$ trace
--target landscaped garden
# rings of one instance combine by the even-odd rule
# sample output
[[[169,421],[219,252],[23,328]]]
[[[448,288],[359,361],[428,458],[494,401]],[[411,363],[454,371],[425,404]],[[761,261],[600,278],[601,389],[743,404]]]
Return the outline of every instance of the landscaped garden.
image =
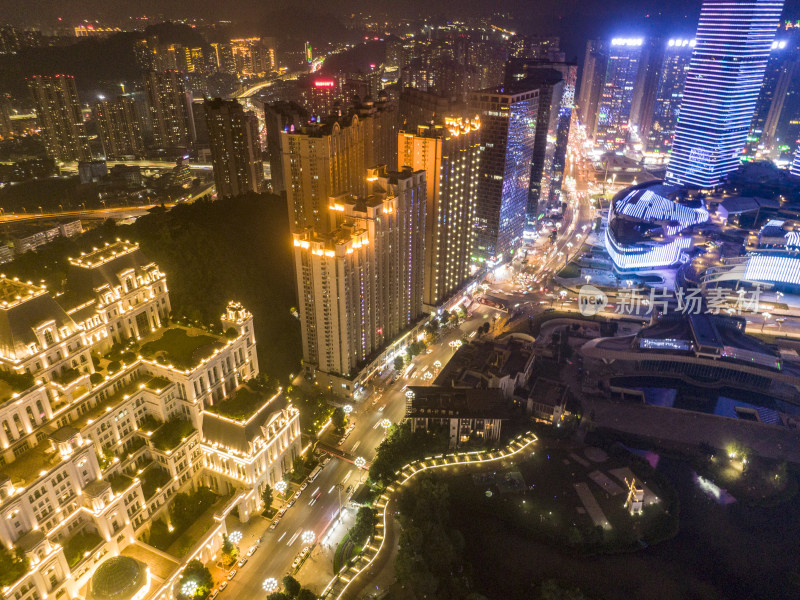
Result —
[[[34,377],[29,373],[18,374],[3,370],[0,370],[0,402],[10,399],[14,393],[20,393],[33,386],[34,382]]]
[[[73,567],[77,564],[102,542],[101,536],[93,531],[84,530],[76,534],[66,541],[63,546],[65,556],[69,566]]]
[[[188,330],[182,327],[174,327],[164,331],[161,337],[143,345],[140,351],[141,355],[149,359],[153,359],[163,364],[170,364],[178,368],[186,370],[193,368],[202,360],[212,355],[213,351],[224,346],[216,337],[198,332],[191,336]]]
[[[263,391],[255,388],[254,383],[249,382],[242,386],[230,397],[214,404],[208,407],[209,411],[232,419],[241,420],[246,420],[261,408],[271,395],[268,391]]]
[[[212,521],[205,514],[220,498],[208,488],[203,486],[190,493],[180,493],[175,496],[168,509],[169,524],[162,518],[154,521],[146,538],[147,543],[165,552],[170,551],[174,556],[181,557],[191,548],[207,529],[206,520],[209,527]]]
[[[141,473],[140,478],[142,482],[142,490],[146,500],[150,498],[162,487],[170,481],[170,473],[156,464],[152,464]]]
[[[8,550],[4,544],[0,544],[0,586],[4,587],[10,585],[16,581],[28,570],[29,564],[29,560],[20,549]]]
[[[170,451],[177,447],[180,443],[194,431],[191,422],[185,419],[172,419],[156,429],[150,438],[151,442],[155,448],[164,452]]]

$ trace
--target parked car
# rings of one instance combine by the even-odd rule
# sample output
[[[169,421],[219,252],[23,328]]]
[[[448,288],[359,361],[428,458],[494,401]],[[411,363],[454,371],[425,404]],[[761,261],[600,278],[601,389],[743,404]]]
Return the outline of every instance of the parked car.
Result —
[[[308,485],[308,483],[307,481],[303,483],[300,488],[300,491],[302,491],[306,489]]]
[[[277,526],[280,520],[281,519],[275,519],[272,523],[269,528],[269,530],[274,530]]]
[[[242,567],[247,563],[248,559],[249,558],[245,557],[238,562],[238,566],[241,568]]]
[[[258,544],[254,545],[248,550],[247,555],[249,557],[253,555],[258,549]]]
[[[227,586],[229,581],[223,580],[220,584],[218,588],[218,589],[220,592],[224,590]]]
[[[214,589],[209,596],[209,600],[213,600],[218,596],[219,592],[219,590],[218,589]]]
[[[294,504],[297,501],[293,498],[292,498],[287,505],[286,508],[291,508]]]
[[[237,569],[234,569],[230,571],[227,577],[228,581],[232,580],[238,572]]]

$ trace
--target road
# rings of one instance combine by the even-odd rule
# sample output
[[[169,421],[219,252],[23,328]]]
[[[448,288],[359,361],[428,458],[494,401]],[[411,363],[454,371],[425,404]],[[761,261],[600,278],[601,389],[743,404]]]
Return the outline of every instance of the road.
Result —
[[[14,223],[41,220],[72,218],[103,220],[110,218],[117,219],[133,218],[145,215],[153,208],[162,204],[148,204],[135,206],[113,207],[98,209],[72,210],[53,212],[27,213],[16,213],[0,214],[0,223]],[[182,203],[191,203],[203,196],[214,193],[214,183],[208,183],[202,187],[190,197],[182,201]],[[162,205],[168,210],[179,203],[166,203]]]
[[[356,468],[352,461],[358,456],[364,457],[369,463],[374,459],[376,449],[386,434],[381,424],[385,418],[396,424],[404,419],[406,399],[402,389],[407,385],[429,384],[431,380],[425,378],[424,373],[435,371],[434,363],[438,361],[444,366],[456,351],[448,343],[473,332],[488,319],[500,312],[488,306],[476,305],[471,316],[458,326],[445,330],[430,348],[431,352],[417,356],[413,362],[416,368],[410,378],[402,376],[382,392],[369,397],[350,416],[356,420],[355,427],[342,446],[337,446],[338,437],[329,431],[322,435],[321,445],[345,454],[343,458],[332,458],[314,482],[310,483],[292,508],[287,511],[274,531],[268,530],[268,521],[258,518],[263,525],[263,544],[221,594],[221,598],[254,597],[264,594],[262,586],[265,579],[273,577],[279,581],[291,571],[291,564],[303,547],[301,536],[304,531],[311,530],[320,540],[338,513],[340,488],[336,484],[342,484],[342,501],[345,505],[349,495],[345,493],[349,485],[356,489],[358,481],[366,479],[367,471]],[[321,494],[315,504],[308,504],[315,494]],[[332,576],[332,563],[325,575]],[[330,544],[338,544],[339,539],[333,539]]]

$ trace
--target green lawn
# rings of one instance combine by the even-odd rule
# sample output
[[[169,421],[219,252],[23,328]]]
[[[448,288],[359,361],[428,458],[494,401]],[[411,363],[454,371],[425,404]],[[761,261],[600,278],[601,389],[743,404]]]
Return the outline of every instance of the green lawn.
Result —
[[[169,472],[162,468],[156,465],[151,465],[150,467],[143,471],[140,477],[142,481],[142,489],[145,499],[149,499],[157,492],[158,488],[162,487],[169,482],[170,478]]]
[[[19,393],[26,390],[34,385],[34,377],[29,373],[17,374],[4,370],[0,370],[0,402],[4,401],[12,397],[12,393]]]
[[[252,416],[256,411],[260,409],[268,398],[259,392],[253,390],[248,386],[245,385],[235,392],[233,396],[208,407],[208,410],[217,414],[230,418],[238,420],[245,420]]]
[[[78,533],[66,541],[63,547],[66,559],[70,567],[73,567],[81,561],[87,552],[90,552],[102,542],[102,538],[97,533],[89,531],[83,531]]]
[[[180,444],[183,439],[191,434],[194,430],[190,421],[183,419],[172,419],[159,427],[150,438],[150,440],[154,447],[164,452],[172,450]]]
[[[132,478],[124,474],[118,473],[108,478],[108,480],[114,493],[119,493],[123,491],[129,487],[133,482]]]
[[[178,368],[185,369],[192,369],[202,360],[212,355],[215,349],[223,347],[217,338],[207,334],[189,335],[186,329],[178,327],[166,330],[159,339],[146,343],[141,349],[141,354],[147,358],[154,358],[160,362],[173,365]]]
[[[151,390],[161,390],[165,388],[170,385],[171,381],[165,377],[155,377],[146,383],[146,387]]]

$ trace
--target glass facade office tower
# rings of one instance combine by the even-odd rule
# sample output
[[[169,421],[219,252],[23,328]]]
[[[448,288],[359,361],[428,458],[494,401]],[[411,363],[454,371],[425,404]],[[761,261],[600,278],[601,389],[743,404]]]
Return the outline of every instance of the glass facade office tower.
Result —
[[[759,148],[766,148],[772,146],[775,141],[776,132],[779,118],[786,100],[792,78],[797,75],[797,56],[796,51],[786,39],[773,41],[771,54],[768,61],[747,140],[746,154],[751,156],[755,154]]]
[[[66,161],[77,160],[82,161],[91,160],[91,153],[78,99],[74,77],[70,75],[57,75],[52,77],[46,76],[33,76],[27,81],[35,103],[38,123],[41,128],[47,154],[57,160]]]
[[[642,132],[646,137],[646,152],[656,155],[666,155],[671,147],[677,123],[687,72],[695,41],[687,39],[670,39],[667,44],[661,66],[652,116],[648,128]]]
[[[605,78],[600,97],[597,112],[597,121],[594,138],[597,145],[608,150],[618,150],[624,147],[628,139],[628,133],[631,111],[644,40],[640,38],[614,38],[610,45]]]
[[[745,143],[783,6],[783,0],[705,0],[702,6],[696,37],[696,44],[690,64],[666,178],[669,183],[706,188],[719,185],[729,173],[738,168],[740,155]]]
[[[475,226],[475,243],[473,255],[476,260],[501,260],[510,256],[522,238],[525,222],[530,180],[530,167],[533,154],[539,98],[539,90],[522,83],[511,86],[502,86],[473,92],[470,100],[471,108],[480,116],[482,153],[479,174]]]
[[[587,44],[581,79],[579,94],[577,101],[579,111],[578,115],[585,128],[588,136],[593,137],[597,120],[597,110],[604,82],[608,58],[608,43],[604,40],[589,40]]]
[[[798,146],[795,155],[793,163],[790,171],[793,176],[800,178],[800,146]]]

